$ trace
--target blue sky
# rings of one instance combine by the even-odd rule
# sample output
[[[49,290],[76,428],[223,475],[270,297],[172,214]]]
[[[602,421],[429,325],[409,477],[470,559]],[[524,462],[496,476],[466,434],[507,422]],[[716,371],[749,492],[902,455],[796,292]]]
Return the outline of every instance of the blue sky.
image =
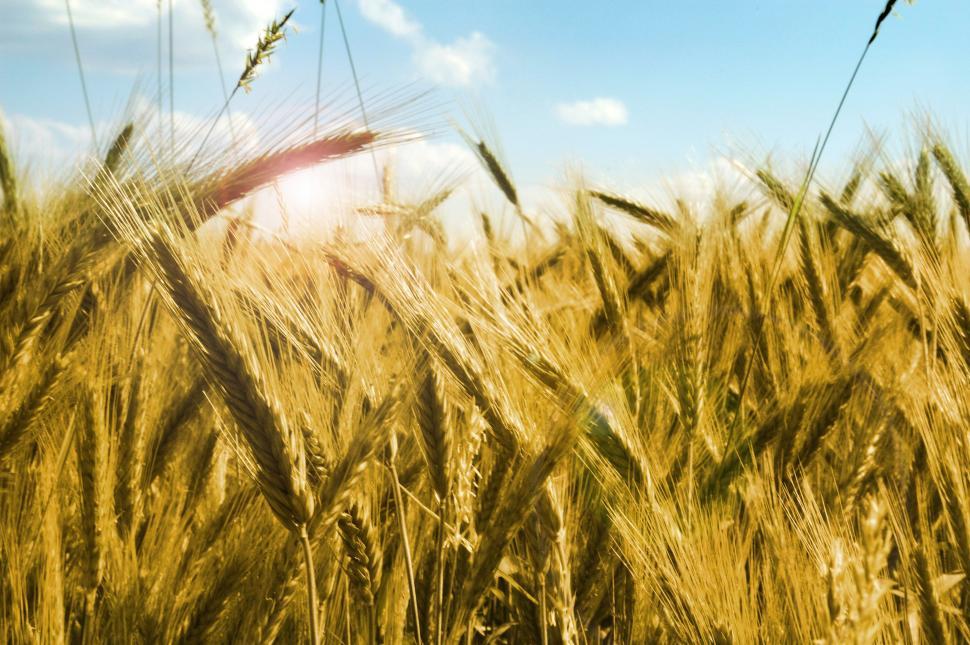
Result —
[[[341,5],[357,66],[367,87],[385,91],[408,84],[435,89],[438,120],[473,112],[475,124],[493,128],[515,177],[526,185],[553,182],[567,166],[579,165],[624,187],[655,183],[661,177],[701,172],[715,160],[741,154],[803,160],[824,128],[884,0],[790,0],[715,2],[710,0],[577,2],[545,1],[343,0]],[[924,0],[912,6],[900,2],[866,61],[828,153],[830,166],[841,167],[869,128],[879,133],[901,133],[917,114],[931,114],[950,134],[958,151],[966,151],[970,6],[965,0]],[[36,158],[70,159],[87,144],[87,124],[62,0],[24,0],[0,3],[0,108],[13,142]],[[156,12],[154,0],[71,0],[96,121],[106,137],[135,89],[150,101],[156,86]],[[292,104],[313,104],[320,4],[304,0],[214,0],[226,76],[236,78],[258,27],[295,5],[297,29],[281,47],[270,69],[232,107],[241,114]],[[199,117],[217,111],[222,101],[211,46],[203,27],[199,0],[174,0],[176,111]],[[350,77],[333,7],[328,7],[325,41],[325,92],[348,87]],[[446,133],[431,141],[454,151],[453,136]]]

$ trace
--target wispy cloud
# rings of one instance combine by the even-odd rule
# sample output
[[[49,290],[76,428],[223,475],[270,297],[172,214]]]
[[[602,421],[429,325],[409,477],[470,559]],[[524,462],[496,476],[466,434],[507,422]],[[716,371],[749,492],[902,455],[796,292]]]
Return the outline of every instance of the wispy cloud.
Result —
[[[569,125],[582,126],[619,126],[626,125],[628,121],[628,109],[622,101],[614,98],[599,97],[589,100],[583,100],[570,103],[561,103],[556,106],[556,114],[561,121]]]
[[[72,0],[71,7],[82,55],[88,67],[118,72],[136,72],[153,68],[156,59],[157,23],[158,16],[156,0]],[[67,23],[67,14],[63,0],[23,0],[19,2],[0,2],[0,53],[65,60],[73,59]],[[236,51],[240,60],[246,48],[252,47],[261,28],[279,14],[286,3],[282,0],[215,0],[214,6],[221,47]],[[172,5],[175,40],[174,57],[177,66],[186,67],[211,64],[211,44],[204,30],[201,6],[197,0],[174,0]],[[163,26],[167,29],[167,2],[163,1]],[[167,34],[162,44],[167,48]]]
[[[494,75],[494,65],[492,59],[494,44],[484,35],[477,31],[448,43],[441,43],[427,36],[421,23],[409,16],[401,6],[392,0],[358,0],[358,5],[363,16],[392,35],[408,42],[412,49],[413,59],[420,73],[435,83],[452,86],[469,86],[479,82],[490,80]]]
[[[478,32],[474,32],[467,37],[460,38],[451,44],[428,43],[415,52],[415,59],[421,71],[434,82],[445,85],[468,86],[479,80],[489,80],[493,75],[493,68],[491,59],[493,45],[485,36]]]
[[[411,38],[420,36],[423,28],[419,23],[408,17],[403,8],[391,0],[359,0],[360,11],[365,18],[396,36],[404,38]]]
[[[101,155],[93,148],[88,124],[74,124],[54,119],[33,117],[17,113],[6,113],[0,108],[0,124],[9,140],[17,167],[26,167],[41,174],[70,172],[77,164],[82,164],[92,155]],[[115,136],[126,121],[130,120],[136,125],[135,140],[146,138],[150,147],[167,146],[169,122],[167,113],[160,119],[155,102],[137,93],[131,100],[124,118],[110,121],[99,121],[95,123],[102,149]],[[247,150],[256,147],[263,138],[253,118],[241,110],[233,110],[232,115],[232,126],[225,115],[213,125],[207,148],[213,150],[230,148],[234,134],[238,141],[245,141]],[[207,118],[176,110],[174,123],[177,142],[197,142],[213,123]]]

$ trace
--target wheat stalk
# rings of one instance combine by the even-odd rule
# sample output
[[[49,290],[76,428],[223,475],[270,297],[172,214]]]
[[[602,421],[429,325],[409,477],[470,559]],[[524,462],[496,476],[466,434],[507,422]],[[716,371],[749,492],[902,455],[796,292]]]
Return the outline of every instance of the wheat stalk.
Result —
[[[475,552],[472,567],[462,584],[447,641],[453,643],[464,630],[479,606],[512,537],[527,517],[527,512],[541,495],[546,481],[554,469],[572,449],[573,434],[566,428],[557,432],[552,440],[528,465],[521,469],[509,487],[509,491],[496,511],[494,520],[487,527]]]
[[[254,363],[238,349],[240,344],[218,310],[203,300],[171,243],[156,235],[146,243],[145,258],[167,292],[169,306],[182,325],[210,381],[229,411],[248,445],[256,465],[257,483],[270,508],[281,524],[296,535],[303,546],[308,600],[308,619],[312,643],[319,642],[316,606],[316,592],[311,549],[307,528],[314,514],[314,499],[309,487],[301,437],[291,430],[274,402],[267,398]]]
[[[292,434],[275,405],[264,395],[260,379],[251,361],[236,348],[238,344],[219,312],[202,299],[171,244],[157,237],[150,242],[152,268],[157,271],[168,293],[174,312],[185,327],[196,353],[212,384],[219,393],[248,443],[258,467],[258,482],[272,510],[283,525],[292,530],[308,522],[313,513],[313,499],[307,488],[305,470],[301,469],[301,445],[294,446]]]
[[[279,41],[285,39],[285,26],[296,9],[292,9],[281,18],[283,19],[275,20],[268,25],[260,36],[255,47],[248,51],[244,67],[233,89],[226,98],[222,107],[203,138],[198,149],[189,164],[190,169],[202,151],[208,139],[222,115],[229,107],[230,102],[240,88],[246,93],[250,93],[259,67],[268,63]],[[215,37],[213,32],[213,42]]]

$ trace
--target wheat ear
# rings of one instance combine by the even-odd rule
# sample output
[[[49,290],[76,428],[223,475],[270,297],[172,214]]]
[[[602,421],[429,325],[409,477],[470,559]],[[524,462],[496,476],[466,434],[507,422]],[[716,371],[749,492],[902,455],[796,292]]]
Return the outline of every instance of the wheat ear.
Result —
[[[306,528],[313,516],[314,500],[309,487],[301,438],[290,430],[276,406],[265,396],[260,377],[253,363],[236,348],[241,346],[216,308],[203,300],[171,244],[156,235],[148,244],[154,268],[169,297],[171,309],[184,328],[210,381],[221,397],[248,445],[257,467],[257,483],[276,518],[299,538],[304,555],[308,604],[308,619],[311,640],[314,645],[319,642],[318,619],[316,607],[316,593],[311,546]]]
[[[198,357],[211,382],[222,398],[250,448],[258,468],[258,483],[272,510],[284,526],[296,532],[298,525],[308,523],[313,511],[313,501],[298,463],[299,456],[281,414],[264,394],[260,379],[252,364],[237,347],[241,345],[233,339],[230,329],[217,310],[203,299],[170,244],[157,237],[151,242],[152,253],[175,314],[186,330]]]
[[[447,642],[456,642],[481,603],[510,541],[529,515],[529,511],[545,491],[545,482],[562,459],[571,451],[574,438],[572,430],[576,425],[567,423],[565,429],[559,431],[553,439],[514,479],[507,494],[495,512],[495,518],[485,529],[474,555],[472,566],[461,587]]]
[[[674,218],[670,215],[624,196],[597,190],[592,190],[590,195],[607,206],[623,213],[636,220],[654,227],[664,232],[669,233],[673,231],[676,225]]]
[[[0,189],[3,193],[2,209],[7,213],[8,217],[14,217],[18,210],[19,202],[19,198],[17,180],[13,163],[2,128],[0,128]]]
[[[296,9],[292,9],[279,20],[275,20],[264,29],[257,42],[256,47],[248,52],[243,71],[232,91],[226,99],[221,110],[216,116],[189,164],[190,169],[204,148],[208,139],[222,115],[229,107],[230,102],[240,88],[246,93],[250,92],[252,83],[256,76],[258,68],[268,62],[279,41],[285,38],[285,26]]]
[[[954,201],[969,231],[970,229],[970,184],[949,148],[942,143],[938,143],[933,146],[932,153],[942,171],[950,184]]]
[[[349,578],[351,592],[363,610],[356,612],[365,621],[359,628],[361,639],[366,633],[371,642],[381,642],[381,627],[377,619],[378,613],[375,603],[380,583],[382,563],[380,545],[377,538],[376,529],[368,516],[355,504],[351,504],[339,517],[337,524],[347,558],[346,570]]]
[[[452,447],[451,434],[448,426],[447,413],[445,406],[443,386],[432,365],[430,356],[426,355],[424,371],[419,392],[415,400],[415,413],[421,441],[421,448],[427,462],[430,478],[436,495],[440,501],[446,500],[450,488],[450,470]]]

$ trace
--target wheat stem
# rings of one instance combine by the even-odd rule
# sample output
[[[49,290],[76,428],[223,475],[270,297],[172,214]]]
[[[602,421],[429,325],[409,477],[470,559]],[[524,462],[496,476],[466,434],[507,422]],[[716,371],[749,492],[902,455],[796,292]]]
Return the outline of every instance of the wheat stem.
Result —
[[[312,554],[312,547],[308,536],[306,523],[299,526],[299,535],[303,551],[307,596],[307,610],[311,645],[317,645],[320,641],[316,580]]]

